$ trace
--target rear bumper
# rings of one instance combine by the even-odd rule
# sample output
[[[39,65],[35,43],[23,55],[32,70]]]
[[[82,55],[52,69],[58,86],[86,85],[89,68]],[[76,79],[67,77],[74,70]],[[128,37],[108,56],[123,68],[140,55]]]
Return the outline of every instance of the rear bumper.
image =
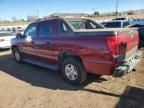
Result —
[[[124,75],[127,74],[133,70],[140,61],[142,57],[142,53],[143,52],[139,51],[135,53],[134,56],[132,56],[129,60],[125,61],[114,70],[113,75],[115,77],[119,77]]]

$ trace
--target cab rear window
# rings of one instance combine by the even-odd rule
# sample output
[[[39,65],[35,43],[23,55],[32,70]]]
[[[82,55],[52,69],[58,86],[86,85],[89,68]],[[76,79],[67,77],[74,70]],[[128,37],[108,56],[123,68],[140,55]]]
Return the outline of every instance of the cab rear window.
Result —
[[[72,25],[75,30],[83,29],[87,30],[85,29],[102,29],[103,27],[95,22],[90,20],[68,20],[69,24]]]

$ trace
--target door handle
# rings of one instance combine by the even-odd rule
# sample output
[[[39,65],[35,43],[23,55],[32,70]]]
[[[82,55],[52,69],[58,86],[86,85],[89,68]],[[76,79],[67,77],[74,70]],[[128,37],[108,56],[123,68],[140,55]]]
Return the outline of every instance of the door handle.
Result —
[[[49,46],[50,44],[50,42],[45,42],[47,43],[45,44]]]
[[[35,48],[39,48],[39,47],[33,40],[32,43],[34,47]]]
[[[30,43],[35,44],[35,42],[33,41]]]

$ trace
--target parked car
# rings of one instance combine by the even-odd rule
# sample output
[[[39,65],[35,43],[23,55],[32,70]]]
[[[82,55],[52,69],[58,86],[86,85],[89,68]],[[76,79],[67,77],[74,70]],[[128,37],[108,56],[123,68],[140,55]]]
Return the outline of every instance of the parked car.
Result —
[[[136,25],[131,25],[128,27],[137,27],[139,32],[139,47],[143,47],[144,45],[144,25],[138,24],[134,24]]]
[[[63,19],[65,18],[53,17],[55,18],[50,18],[46,20],[41,20],[31,23],[26,29],[23,35],[19,34],[18,33],[17,37],[11,40],[11,45],[12,53],[14,57],[17,62],[27,62],[44,67],[55,70],[61,70],[63,76],[65,80],[72,84],[78,84],[83,83],[86,79],[87,73],[91,73],[101,75],[108,75],[121,76],[126,74],[132,71],[139,62],[142,53],[137,51],[138,43],[138,33],[137,29],[133,28],[128,28],[122,29],[124,28],[112,29],[104,29],[103,27],[92,20],[88,19],[76,18]]]
[[[129,25],[129,22],[127,21],[116,20],[114,21],[105,22],[101,23],[104,27],[109,28],[123,28]]]
[[[24,33],[24,29],[18,29],[17,32],[23,34]]]
[[[24,29],[20,28],[19,29],[15,28],[12,28],[12,32],[15,34],[19,33],[23,34],[24,33]]]
[[[134,21],[134,19],[127,17],[122,17],[118,18],[112,19],[112,21],[123,21],[127,22],[131,25]]]
[[[0,49],[10,48],[11,47],[11,43],[10,40],[16,36],[12,35],[14,34],[10,32],[0,32]]]
[[[113,21],[118,20],[119,21],[120,20],[124,20],[128,21],[130,19],[127,17],[122,17],[118,18],[112,19]]]

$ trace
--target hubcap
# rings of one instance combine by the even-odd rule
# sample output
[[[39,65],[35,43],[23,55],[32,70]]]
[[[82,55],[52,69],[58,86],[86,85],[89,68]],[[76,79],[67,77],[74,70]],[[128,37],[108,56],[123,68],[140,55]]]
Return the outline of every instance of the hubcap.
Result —
[[[15,51],[15,57],[17,61],[20,61],[20,55],[18,51]]]
[[[75,66],[71,64],[67,64],[65,68],[65,73],[68,79],[72,80],[76,80],[78,76],[78,73]]]

